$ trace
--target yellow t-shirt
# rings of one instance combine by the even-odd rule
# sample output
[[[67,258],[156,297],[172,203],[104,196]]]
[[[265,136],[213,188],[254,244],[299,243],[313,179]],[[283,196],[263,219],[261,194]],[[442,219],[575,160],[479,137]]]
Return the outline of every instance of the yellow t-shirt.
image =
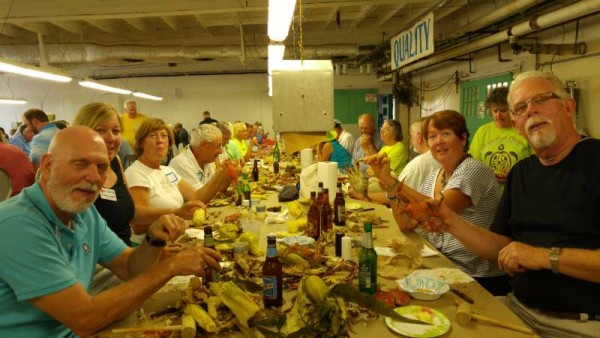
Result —
[[[234,137],[230,139],[230,142],[233,142],[238,145],[239,148],[241,153],[242,157],[245,156],[248,150],[248,147],[245,141],[243,140],[239,140]]]
[[[122,133],[123,139],[125,139],[130,145],[133,149],[135,142],[135,134],[138,129],[143,122],[149,117],[144,114],[138,112],[135,118],[130,118],[127,113],[122,114]]]

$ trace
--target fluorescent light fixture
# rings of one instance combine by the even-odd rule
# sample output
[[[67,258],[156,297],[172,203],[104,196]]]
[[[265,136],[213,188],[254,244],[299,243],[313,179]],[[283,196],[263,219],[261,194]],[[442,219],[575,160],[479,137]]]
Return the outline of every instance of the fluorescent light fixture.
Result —
[[[67,76],[59,75],[58,72],[51,70],[45,70],[39,67],[32,66],[13,62],[5,60],[0,60],[0,71],[2,71],[21,75],[39,78],[49,80],[60,82],[69,82],[73,79]]]
[[[269,0],[268,7],[268,36],[273,41],[283,41],[287,37],[293,16],[296,3],[296,0]]]
[[[285,45],[274,44],[270,44],[269,46],[268,44],[268,72],[270,75],[273,68],[277,68],[277,66],[283,59],[284,54],[285,50]]]
[[[19,105],[26,104],[27,102],[27,100],[23,99],[16,99],[0,98],[0,104],[4,104]]]
[[[100,84],[99,83],[87,80],[81,80],[83,81],[79,81],[79,85],[89,88],[105,91],[120,94],[128,95],[132,93],[132,91],[130,90],[123,89]]]
[[[132,95],[137,97],[152,100],[157,101],[161,101],[164,99],[161,97],[143,93],[141,92],[133,92]]]

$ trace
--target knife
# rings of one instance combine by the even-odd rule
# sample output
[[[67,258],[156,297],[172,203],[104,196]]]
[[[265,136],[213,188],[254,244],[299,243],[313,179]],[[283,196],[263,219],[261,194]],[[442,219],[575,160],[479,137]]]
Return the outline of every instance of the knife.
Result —
[[[450,290],[458,296],[467,302],[471,304],[474,304],[474,300],[469,296],[462,291],[457,289],[453,287],[451,287]]]

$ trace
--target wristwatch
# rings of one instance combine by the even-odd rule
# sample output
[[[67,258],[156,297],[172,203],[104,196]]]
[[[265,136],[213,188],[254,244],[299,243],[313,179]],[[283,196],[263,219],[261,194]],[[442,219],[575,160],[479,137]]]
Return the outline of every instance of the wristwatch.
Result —
[[[554,273],[559,273],[558,265],[560,253],[561,253],[562,249],[557,247],[551,247],[550,249],[549,258],[551,270]]]
[[[152,238],[149,232],[147,232],[145,238],[145,239],[151,246],[158,247],[163,247],[167,245],[166,241]]]

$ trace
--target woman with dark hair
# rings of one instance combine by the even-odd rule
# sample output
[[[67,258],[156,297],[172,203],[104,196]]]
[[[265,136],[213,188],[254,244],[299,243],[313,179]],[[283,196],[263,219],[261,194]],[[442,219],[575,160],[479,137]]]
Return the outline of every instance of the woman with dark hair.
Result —
[[[381,140],[385,145],[380,149],[379,154],[385,153],[390,160],[390,166],[393,174],[397,177],[406,165],[408,160],[408,151],[405,145],[401,142],[403,138],[402,128],[400,122],[395,120],[385,120],[380,130]]]
[[[440,200],[443,194],[443,203],[472,223],[488,230],[493,220],[501,195],[500,188],[491,169],[468,155],[468,132],[464,117],[456,111],[444,110],[429,116],[424,123],[424,134],[434,159],[441,164],[441,168],[430,173],[421,185],[420,192]],[[485,288],[494,295],[503,295],[509,292],[508,276],[498,268],[497,264],[486,260],[474,254],[461,244],[455,237],[448,233],[435,234],[427,233],[422,235],[464,271],[473,277]],[[372,167],[382,183],[386,185],[387,195],[393,210],[395,219],[403,232],[415,229],[417,225],[401,212],[403,207],[398,202],[397,191],[398,181],[390,170],[388,157],[378,156],[378,158],[370,158],[366,160]]]

